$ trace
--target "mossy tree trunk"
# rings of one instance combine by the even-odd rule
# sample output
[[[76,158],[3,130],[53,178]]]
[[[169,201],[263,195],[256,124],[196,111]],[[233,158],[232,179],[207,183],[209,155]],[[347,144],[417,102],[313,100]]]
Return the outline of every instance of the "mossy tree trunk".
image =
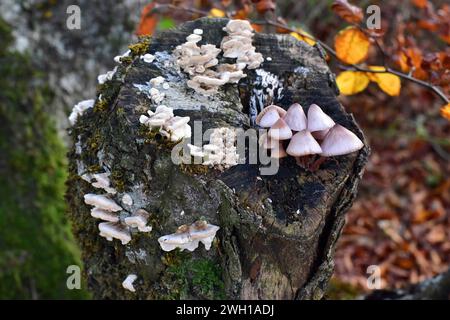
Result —
[[[290,158],[282,159],[279,173],[271,176],[260,176],[259,165],[241,164],[223,171],[196,165],[175,165],[170,156],[172,145],[151,135],[139,122],[139,116],[155,105],[136,87],[159,75],[170,83],[163,104],[173,108],[176,115],[191,116],[191,121],[202,120],[203,129],[230,126],[246,129],[252,126],[251,117],[264,106],[275,103],[286,108],[295,101],[306,107],[315,102],[337,122],[354,131],[364,142],[364,138],[351,115],[347,114],[336,98],[337,91],[334,77],[317,47],[312,47],[289,36],[256,34],[253,43],[266,59],[259,69],[247,71],[248,76],[237,85],[225,85],[217,94],[207,98],[195,93],[186,86],[187,76],[176,67],[171,53],[195,28],[204,29],[203,43],[212,43],[219,47],[226,19],[201,19],[184,24],[175,30],[163,32],[132,47],[133,56],[120,66],[113,80],[102,86],[99,91],[103,99],[81,117],[71,132],[74,144],[70,156],[70,174],[67,194],[76,236],[82,248],[88,283],[96,298],[170,299],[174,298],[289,299],[321,299],[333,270],[333,251],[344,223],[345,213],[354,199],[368,153],[368,147],[350,155],[326,159],[315,172],[303,169]],[[83,194],[100,192],[79,177],[81,173],[111,171],[112,186],[119,191],[114,198],[118,204],[125,192],[132,196],[133,206],[123,206],[129,212],[142,208],[151,213],[152,233],[133,233],[131,242],[124,246],[118,241],[109,242],[98,235],[98,221],[90,216],[90,209],[83,201]],[[160,236],[172,233],[182,224],[190,224],[200,218],[221,227],[210,251],[201,246],[193,252],[162,251],[157,240]],[[120,284],[130,272],[136,274],[135,293],[124,290]],[[157,56],[150,65],[137,57],[145,52]]]
[[[67,175],[65,149],[57,132],[54,120],[49,116],[47,107],[53,100],[52,91],[43,83],[42,74],[34,68],[28,56],[10,49],[13,41],[12,29],[0,18],[0,100],[0,263],[0,299],[71,299],[88,297],[86,290],[69,290],[66,285],[66,270],[69,265],[81,265],[80,253],[74,242],[65,213],[64,192],[64,185]]]

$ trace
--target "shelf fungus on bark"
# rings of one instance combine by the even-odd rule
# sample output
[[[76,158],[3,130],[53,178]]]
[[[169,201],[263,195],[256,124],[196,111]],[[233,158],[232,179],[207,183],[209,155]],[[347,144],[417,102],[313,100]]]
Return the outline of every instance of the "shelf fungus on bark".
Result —
[[[253,34],[254,31],[250,23],[246,20],[230,20],[223,29],[229,34],[221,40],[221,47],[224,52],[224,57],[229,58],[236,58],[237,64],[245,64],[246,67],[250,69],[255,69],[259,67],[264,60],[264,59],[261,53],[257,53],[255,48],[252,43]]]
[[[90,100],[84,100],[76,104],[73,108],[71,113],[68,118],[71,125],[73,126],[76,122],[78,118],[79,117],[88,109],[93,107],[96,100],[92,99],[88,99]]]
[[[100,232],[100,236],[104,237],[105,238],[109,241],[116,239],[120,240],[123,245],[124,245],[131,241],[131,234],[128,226],[124,225],[120,222],[116,223],[112,222],[101,222],[103,223],[99,223],[98,227]]]
[[[197,43],[202,40],[203,30],[195,29],[192,34],[186,37],[186,42],[176,47],[173,53],[180,68],[191,77],[187,82],[187,86],[193,89],[197,92],[203,95],[211,95],[216,93],[220,87],[228,83],[238,83],[239,80],[247,76],[243,71],[245,68],[254,69],[260,66],[264,59],[260,53],[255,52],[255,48],[252,44],[253,30],[251,26],[247,21],[241,20],[231,20],[223,30],[229,33],[222,40],[220,49],[211,44],[206,44],[199,46]],[[218,56],[223,51],[223,58],[236,58],[236,64],[231,64],[227,63],[219,64]]]
[[[163,251],[171,251],[179,247],[182,251],[186,249],[192,252],[198,247],[201,241],[204,245],[206,250],[209,250],[216,234],[220,227],[210,224],[203,220],[199,220],[190,225],[181,225],[175,233],[160,237],[158,240]]]
[[[139,58],[142,60],[146,63],[152,63],[154,61],[155,57],[154,55],[148,53],[143,55]]]
[[[141,115],[139,119],[140,123],[146,125],[151,128],[159,128],[159,133],[163,136],[167,137],[171,142],[176,142],[182,139],[191,137],[191,128],[188,122],[190,121],[190,117],[184,117],[174,116],[173,109],[168,107],[164,105],[159,105],[154,112],[149,110],[148,113],[149,116]]]
[[[306,116],[300,104],[295,103],[289,107],[287,112],[279,106],[271,105],[263,109],[256,117],[256,124],[265,128],[269,128],[268,133],[264,133],[260,136],[259,143],[264,149],[270,149],[272,158],[282,158],[288,155],[295,157],[299,165],[303,165],[303,158],[311,155],[332,156],[344,155],[359,150],[364,146],[361,140],[352,132],[340,125],[335,123],[318,105],[312,104],[308,111],[308,116]],[[284,141],[289,141],[286,151]],[[318,144],[317,140],[323,140],[322,145]]]
[[[224,127],[219,128],[214,128],[209,139],[209,143],[199,147],[194,145],[188,144],[189,154],[194,157],[203,158],[202,164],[216,168],[220,170],[227,169],[238,164],[239,156],[237,152],[236,143],[237,137],[235,129]]]
[[[135,213],[130,216],[125,218],[124,220],[125,224],[133,228],[137,228],[140,232],[149,232],[153,229],[152,228],[151,226],[147,226],[149,215],[149,214],[146,210],[142,209],[138,209]]]
[[[95,218],[100,219],[104,221],[113,222],[117,222],[119,221],[119,217],[116,213],[109,211],[97,207],[93,207],[95,208],[91,209],[91,216]]]
[[[85,194],[84,197],[84,202],[89,205],[108,211],[113,212],[117,212],[122,210],[122,207],[121,207],[113,200],[104,195],[90,194]]]
[[[117,70],[117,65],[113,70],[109,71],[108,72],[104,74],[100,74],[97,78],[99,84],[103,84],[108,81],[112,80]]]
[[[129,274],[126,278],[122,283],[123,288],[124,288],[132,292],[134,292],[136,291],[133,285],[134,281],[137,279],[137,275],[133,274]]]
[[[116,189],[110,186],[109,172],[102,172],[104,173],[85,174],[81,177],[85,180],[91,183],[92,186],[96,188],[102,189],[108,193],[113,195],[117,193]]]

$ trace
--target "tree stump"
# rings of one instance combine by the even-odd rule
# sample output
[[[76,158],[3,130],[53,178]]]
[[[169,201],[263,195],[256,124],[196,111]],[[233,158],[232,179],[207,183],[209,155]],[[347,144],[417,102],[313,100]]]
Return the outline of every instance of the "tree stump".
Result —
[[[359,151],[345,156],[326,158],[318,170],[310,171],[298,166],[293,158],[281,159],[278,174],[261,176],[259,164],[240,164],[222,171],[201,165],[176,165],[171,160],[172,144],[148,133],[139,121],[140,115],[155,107],[150,98],[139,90],[139,86],[158,76],[164,77],[169,84],[163,104],[174,109],[174,114],[202,121],[204,130],[217,127],[234,127],[246,129],[253,126],[254,117],[263,107],[273,103],[286,108],[296,101],[305,107],[315,102],[338,123],[353,131],[365,143],[364,137],[351,115],[347,114],[336,98],[337,87],[319,47],[300,42],[287,35],[255,34],[253,44],[266,60],[257,70],[246,70],[247,76],[237,84],[225,84],[215,95],[204,97],[186,86],[188,76],[177,68],[171,53],[196,28],[204,30],[202,43],[220,45],[227,19],[202,18],[182,25],[174,30],[162,32],[131,46],[131,57],[122,62],[112,80],[99,87],[96,104],[81,116],[71,131],[74,145],[69,155],[70,167],[67,196],[73,228],[82,250],[88,284],[95,298],[130,299],[217,299],[321,299],[333,270],[333,252],[345,220],[345,213],[354,200],[369,151],[367,145]],[[111,242],[99,236],[98,221],[90,216],[90,207],[83,202],[83,194],[101,192],[79,177],[82,173],[109,172],[112,185],[119,192],[112,198],[124,208],[121,218],[139,209],[149,212],[152,231],[148,233],[133,233],[131,242],[123,246],[117,239]],[[168,252],[161,251],[157,238],[175,232],[180,225],[189,225],[200,218],[220,227],[210,250],[200,246],[193,252],[175,250]],[[126,291],[121,284],[128,274],[136,274],[135,292]],[[155,56],[153,63],[146,63],[138,56],[149,52]],[[131,206],[120,201],[126,192],[134,201]]]

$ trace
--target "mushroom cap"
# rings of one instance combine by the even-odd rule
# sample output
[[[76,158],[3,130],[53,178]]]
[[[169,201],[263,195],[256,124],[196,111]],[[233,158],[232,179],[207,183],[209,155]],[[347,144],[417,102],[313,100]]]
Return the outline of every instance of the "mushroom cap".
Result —
[[[312,132],[313,137],[317,140],[323,140],[326,136],[328,133],[330,129],[328,129],[324,130],[316,131]]]
[[[86,204],[94,206],[104,210],[114,212],[121,211],[122,209],[115,201],[111,199],[104,195],[90,194],[85,194],[84,197],[84,201]]]
[[[259,145],[266,149],[272,149],[278,146],[279,142],[276,140],[270,138],[267,133],[264,133],[260,136],[259,141]]]
[[[271,149],[270,148],[271,152],[270,157],[278,159],[283,158],[287,156],[287,154],[284,148],[280,142],[279,142],[277,146]]]
[[[262,127],[271,127],[279,118],[283,117],[286,113],[286,111],[282,108],[278,106],[274,105],[270,105],[266,107],[257,115],[256,120],[256,124]]]
[[[283,118],[283,119],[292,130],[297,131],[301,131],[306,129],[307,127],[307,119],[305,114],[301,105],[297,103],[293,103],[288,109],[286,114]]]
[[[268,133],[268,137],[269,137],[276,140],[284,140],[288,139],[292,137],[292,131],[290,128],[282,118],[279,118],[275,123],[270,129]]]
[[[109,211],[104,210],[96,207],[95,206],[92,210],[91,208],[91,215],[92,217],[106,221],[113,222],[118,222],[119,220],[119,216],[116,214]]]
[[[127,227],[124,226],[119,223],[107,222],[103,222],[98,225],[98,227],[100,232],[100,236],[107,238],[109,240],[113,238],[115,238],[121,240],[122,244],[127,244],[130,240],[131,242],[131,235]]]
[[[331,117],[328,116],[318,105],[314,104],[313,104],[309,107],[308,112],[308,123],[307,125],[310,132],[320,131],[332,128],[335,124]]]
[[[328,133],[325,138],[321,145],[322,151],[321,156],[336,156],[351,153],[360,149],[364,146],[363,142],[352,132],[344,127],[338,124],[336,124]]]
[[[295,134],[291,139],[287,149],[287,154],[296,157],[309,155],[314,154],[319,154],[323,151],[320,146],[309,131],[304,130]]]

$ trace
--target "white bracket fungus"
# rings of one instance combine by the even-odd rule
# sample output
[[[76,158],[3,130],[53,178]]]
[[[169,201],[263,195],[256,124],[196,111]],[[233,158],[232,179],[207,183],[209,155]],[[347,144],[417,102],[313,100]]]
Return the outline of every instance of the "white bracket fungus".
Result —
[[[139,209],[132,216],[124,218],[125,224],[126,224],[131,227],[136,228],[141,232],[149,232],[153,229],[152,228],[151,226],[147,226],[148,219],[149,217],[149,213],[143,209]]]
[[[210,224],[205,221],[199,220],[189,226],[185,225],[179,227],[176,233],[160,237],[158,240],[163,251],[171,251],[179,247],[182,251],[186,249],[192,252],[197,248],[201,241],[204,245],[206,250],[209,250],[216,234],[216,233],[220,228],[217,226]]]
[[[125,226],[120,223],[106,222],[101,222],[103,223],[99,223],[98,227],[100,232],[100,236],[105,237],[108,241],[112,241],[113,239],[114,238],[120,240],[123,245],[124,245],[131,241],[131,234],[129,230],[128,226]]]
[[[126,278],[122,283],[123,288],[124,288],[132,292],[135,292],[135,287],[134,289],[133,282],[137,279],[137,275],[133,274],[131,274],[126,277]]]
[[[76,122],[79,116],[80,116],[88,109],[93,107],[96,100],[92,99],[88,99],[90,100],[84,100],[80,102],[74,106],[71,113],[68,118],[71,125],[73,126]]]
[[[246,67],[253,69],[258,67],[263,62],[263,58],[261,54],[255,52],[255,48],[252,44],[253,30],[250,24],[244,20],[230,20],[224,30],[229,33],[222,40],[220,49],[211,44],[197,45],[202,39],[203,30],[199,29],[195,29],[192,34],[187,37],[186,42],[181,45],[177,46],[173,53],[177,60],[177,63],[183,71],[190,75],[190,79],[187,82],[187,86],[204,95],[210,95],[216,93],[219,87],[227,83],[236,83],[247,75],[243,71]],[[218,56],[223,49],[223,57],[237,59],[236,64],[218,64]]]
[[[114,212],[121,211],[122,209],[115,201],[109,198],[104,195],[89,194],[85,194],[84,197],[84,202],[89,205],[108,211]]]
[[[173,109],[163,105],[161,105],[156,108],[155,113],[149,110],[148,113],[149,116],[141,115],[139,119],[140,123],[148,126],[151,128],[159,128],[159,132],[164,136],[170,139],[171,141],[176,142],[182,139],[191,137],[191,128],[188,122],[190,121],[190,117],[184,117],[174,116]]]
[[[97,78],[99,84],[104,84],[104,83],[113,79],[113,77],[117,70],[117,65],[112,71],[108,71],[108,72],[104,74],[100,74]]]
[[[239,157],[236,146],[235,147],[237,137],[235,129],[224,127],[212,129],[213,130],[210,136],[209,143],[200,147],[189,144],[188,145],[190,155],[196,157],[204,158],[203,165],[216,166],[220,169],[227,168],[238,164]]]
[[[154,61],[155,57],[154,55],[150,54],[145,54],[140,57],[144,62],[148,63],[152,63]]]
[[[253,29],[248,20],[230,20],[224,29],[229,35],[229,36],[222,38],[221,47],[224,52],[224,57],[231,58],[237,58],[236,62],[245,64],[250,69],[258,68],[264,60],[262,54],[255,52],[256,48],[252,45]]]
[[[95,208],[91,209],[91,216],[95,218],[100,219],[104,221],[114,222],[118,222],[119,220],[119,216],[113,212],[98,208],[99,207],[93,207]]]
[[[110,186],[110,181],[109,177],[110,173],[109,172],[105,172],[103,173],[98,173],[92,174],[91,179],[94,179],[95,181],[91,183],[93,187],[102,189],[106,191],[107,193],[115,195],[118,192],[115,189]]]
[[[114,61],[117,63],[121,63],[121,59],[124,58],[129,57],[131,53],[131,50],[127,50],[126,52],[121,55],[116,56],[114,57]]]
[[[132,206],[133,202],[133,200],[129,194],[127,193],[125,193],[122,197],[122,203],[129,206]]]

